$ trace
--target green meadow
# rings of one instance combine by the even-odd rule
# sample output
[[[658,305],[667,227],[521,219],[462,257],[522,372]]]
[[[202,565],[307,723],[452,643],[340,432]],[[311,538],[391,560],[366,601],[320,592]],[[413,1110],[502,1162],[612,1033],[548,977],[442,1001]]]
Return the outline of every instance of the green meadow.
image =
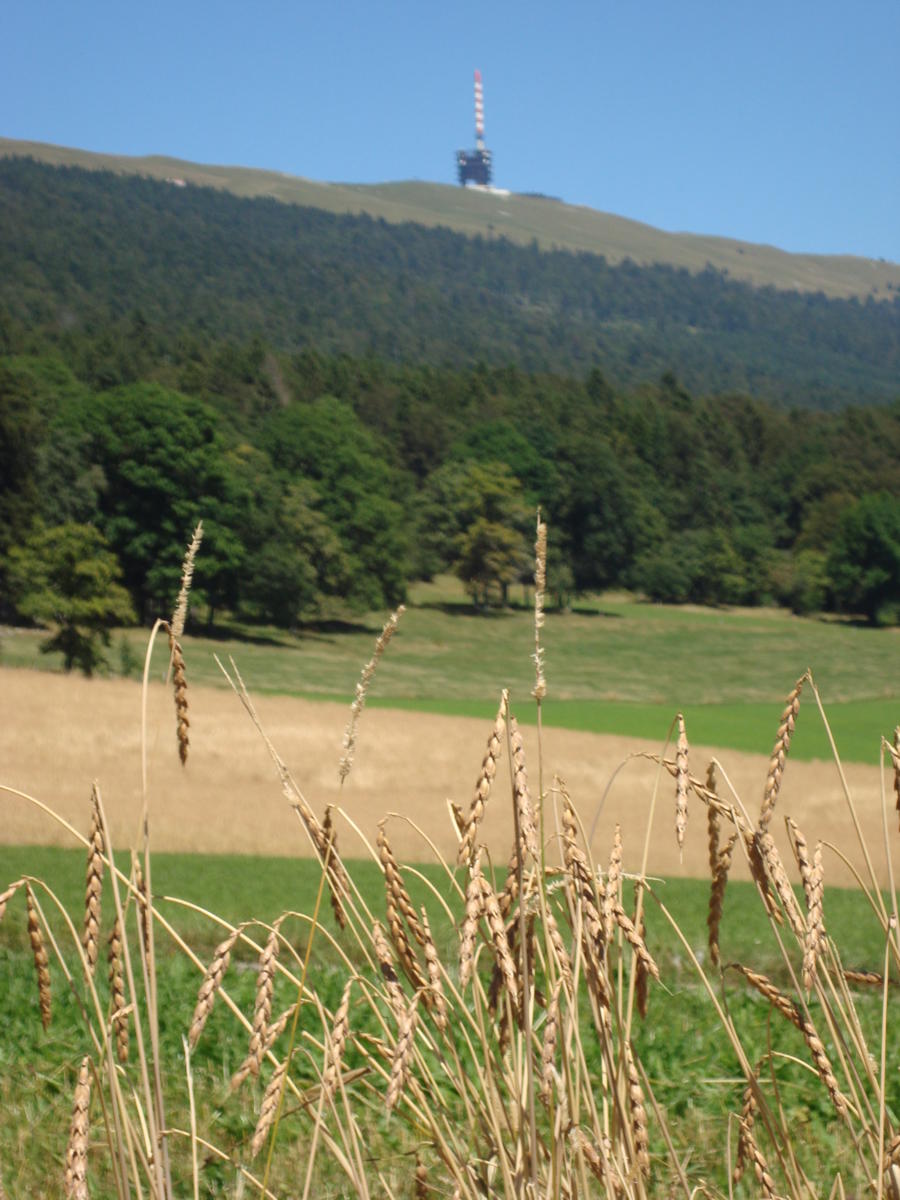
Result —
[[[569,729],[664,740],[676,711],[683,711],[692,743],[768,754],[782,702],[798,677],[811,668],[843,760],[877,763],[880,735],[889,735],[900,720],[900,632],[826,619],[797,617],[778,609],[725,610],[653,605],[616,593],[580,599],[568,613],[548,612],[543,635],[549,692],[542,711],[545,724]],[[536,719],[529,693],[533,684],[533,618],[525,595],[514,596],[517,606],[487,614],[475,613],[457,581],[448,577],[414,586],[386,667],[378,673],[368,704],[451,715],[492,718],[501,686],[509,686],[515,711],[522,722]],[[319,621],[293,636],[271,628],[224,626],[216,636],[188,636],[183,640],[191,684],[227,686],[214,658],[235,660],[251,691],[348,702],[386,613]],[[0,639],[0,665],[60,669],[60,660],[38,653],[41,633],[16,629]],[[811,700],[805,698],[791,752],[799,760],[825,759],[831,755],[826,729]],[[110,671],[140,674],[147,631],[135,629],[115,633],[109,653]],[[156,649],[160,665],[167,651],[160,640]]]

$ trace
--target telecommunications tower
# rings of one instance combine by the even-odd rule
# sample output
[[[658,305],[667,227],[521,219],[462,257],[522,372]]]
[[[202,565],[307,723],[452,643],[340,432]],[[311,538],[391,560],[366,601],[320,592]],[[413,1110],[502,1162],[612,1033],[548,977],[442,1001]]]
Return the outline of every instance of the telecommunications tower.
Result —
[[[456,154],[458,179],[461,186],[471,185],[490,187],[492,180],[492,161],[491,152],[485,148],[483,100],[481,74],[479,70],[475,70],[474,77],[476,149],[472,150],[459,150]]]

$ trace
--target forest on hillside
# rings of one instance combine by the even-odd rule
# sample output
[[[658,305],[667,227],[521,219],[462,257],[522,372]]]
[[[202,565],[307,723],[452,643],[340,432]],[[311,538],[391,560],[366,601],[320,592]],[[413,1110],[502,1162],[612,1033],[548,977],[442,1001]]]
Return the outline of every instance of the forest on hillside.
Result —
[[[261,342],[172,337],[135,318],[99,349],[96,337],[84,335],[67,361],[57,351],[0,357],[0,618],[59,624],[67,602],[84,614],[97,592],[114,595],[116,621],[146,620],[171,609],[185,543],[200,517],[206,533],[195,579],[196,619],[211,624],[226,617],[295,629],[327,612],[383,608],[402,600],[408,580],[454,570],[479,608],[503,603],[532,570],[535,510],[540,505],[551,527],[548,583],[553,603],[567,606],[578,592],[626,585],[654,600],[711,604],[781,603],[801,613],[834,607],[883,624],[900,618],[900,403],[822,413],[782,409],[738,395],[695,397],[671,374],[634,389],[614,388],[598,369],[584,380],[485,366],[456,370],[305,352],[288,356]]]
[[[0,160],[0,351],[11,355],[55,351],[96,387],[140,379],[144,367],[117,356],[132,339],[135,322],[150,331],[159,349],[197,339],[240,343],[257,336],[278,353],[294,355],[304,351],[465,370],[482,364],[583,379],[597,366],[618,390],[657,380],[671,370],[694,396],[740,392],[786,407],[826,408],[897,400],[900,374],[900,294],[889,301],[836,300],[817,294],[758,289],[709,269],[697,275],[667,266],[615,265],[588,253],[552,252],[415,225],[391,225],[363,216],[340,216],[265,199],[242,199],[217,190],[36,163],[27,159]]]

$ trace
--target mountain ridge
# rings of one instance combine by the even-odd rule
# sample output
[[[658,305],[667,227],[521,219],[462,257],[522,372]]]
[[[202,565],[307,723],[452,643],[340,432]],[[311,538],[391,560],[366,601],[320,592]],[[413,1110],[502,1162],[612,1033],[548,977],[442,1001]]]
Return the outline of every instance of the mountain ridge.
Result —
[[[452,185],[410,181],[373,184],[327,183],[260,168],[195,163],[164,155],[123,156],[0,137],[0,158],[29,157],[48,165],[71,166],[216,188],[244,198],[268,197],[286,204],[315,208],[338,214],[364,214],[391,224],[415,223],[427,227],[444,227],[471,237],[503,238],[515,244],[598,255],[614,265],[629,259],[638,266],[665,264],[697,273],[712,268],[734,280],[784,291],[823,294],[830,297],[888,300],[900,291],[900,264],[848,255],[797,254],[766,245],[717,236],[663,231],[632,219],[546,197],[458,188]]]

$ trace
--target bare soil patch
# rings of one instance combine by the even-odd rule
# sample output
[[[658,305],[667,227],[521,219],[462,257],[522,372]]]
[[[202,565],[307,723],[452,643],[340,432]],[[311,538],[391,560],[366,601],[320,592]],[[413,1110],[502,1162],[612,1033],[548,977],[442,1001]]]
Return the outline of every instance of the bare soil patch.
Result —
[[[434,857],[426,838],[450,859],[456,841],[446,802],[452,798],[467,811],[490,729],[478,720],[368,708],[361,718],[355,766],[341,790],[337,768],[349,706],[263,696],[254,700],[264,727],[310,804],[319,812],[332,802],[373,842],[378,819],[392,812],[391,837],[397,853],[409,862]],[[149,688],[148,772],[152,843],[159,851],[306,856],[311,852],[300,824],[284,798],[264,743],[233,693],[212,688],[190,688],[191,752],[186,769],[178,761],[171,691],[158,681]],[[87,830],[91,781],[98,780],[117,844],[136,845],[141,807],[141,688],[132,681],[79,678],[3,668],[0,672],[0,783],[37,798],[82,832]],[[654,786],[659,793],[648,867],[651,875],[707,875],[706,810],[694,802],[682,860],[674,837],[674,784],[640,753],[660,751],[659,743],[550,729],[543,732],[543,787],[561,775],[588,827],[598,813],[592,850],[599,863],[606,858],[616,822],[622,825],[628,870],[638,870]],[[836,764],[788,761],[774,827],[785,856],[788,852],[779,815],[791,814],[811,841],[825,838],[860,864],[861,857]],[[0,843],[72,845],[73,834],[26,800],[0,792]],[[759,810],[768,757],[691,746],[691,773],[703,775],[714,752],[751,816]],[[880,876],[886,882],[879,768],[849,763],[844,772]],[[507,777],[501,770],[486,813],[485,834],[495,863],[507,861],[512,835]],[[539,791],[537,731],[524,729],[532,792]],[[830,854],[825,865],[831,883],[852,884],[851,872]],[[366,852],[359,837],[343,823],[341,852],[352,857]],[[893,841],[897,819],[891,810],[887,821]]]

